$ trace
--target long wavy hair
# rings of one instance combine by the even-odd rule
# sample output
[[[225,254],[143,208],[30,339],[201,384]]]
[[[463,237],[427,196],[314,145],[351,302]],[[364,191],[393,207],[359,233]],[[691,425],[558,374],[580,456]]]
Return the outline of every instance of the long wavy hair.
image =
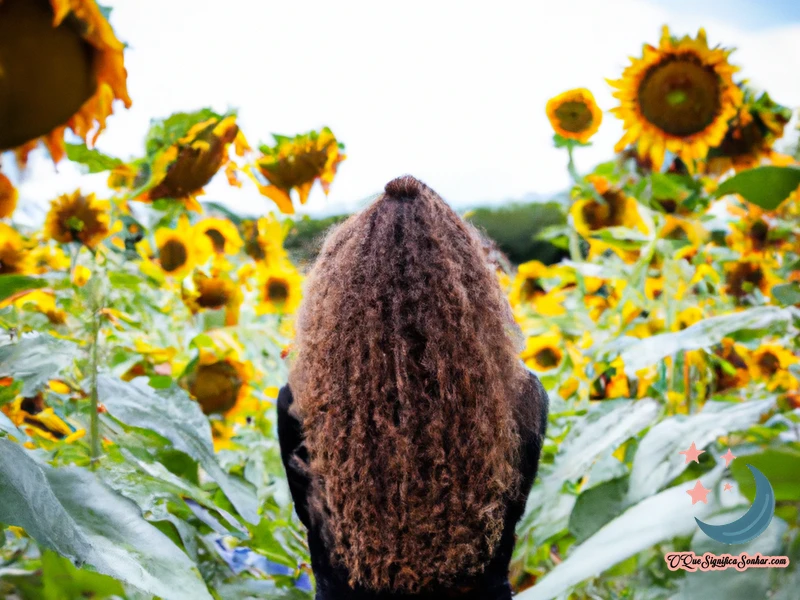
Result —
[[[309,460],[304,467],[310,478],[309,507],[312,520],[320,525],[334,565],[346,566],[351,587],[414,593],[430,586],[453,586],[459,579],[480,573],[494,554],[502,533],[508,500],[519,493],[520,423],[532,422],[522,413],[529,408],[520,401],[528,378],[518,354],[522,340],[476,229],[461,219],[434,191],[410,175],[394,179],[368,208],[345,221],[328,234],[306,282],[305,296],[296,321],[295,350],[288,379],[296,400],[291,411],[302,421]]]

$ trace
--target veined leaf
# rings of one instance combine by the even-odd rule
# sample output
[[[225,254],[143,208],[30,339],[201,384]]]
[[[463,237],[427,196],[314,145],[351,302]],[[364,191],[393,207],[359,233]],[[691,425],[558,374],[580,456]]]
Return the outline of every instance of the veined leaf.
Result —
[[[701,413],[689,416],[676,416],[665,419],[652,427],[641,441],[634,458],[627,498],[628,503],[634,503],[655,493],[685,470],[685,456],[679,454],[680,450],[685,450],[693,441],[698,449],[702,449],[721,435],[744,429],[758,421],[759,417],[774,406],[774,399],[738,403],[706,402]]]
[[[130,383],[108,376],[100,376],[98,382],[99,397],[112,416],[129,425],[152,430],[171,441],[175,448],[196,459],[209,476],[214,479],[242,517],[250,523],[258,523],[258,505],[253,487],[247,482],[231,476],[221,468],[214,454],[210,425],[200,406],[190,398],[186,392],[177,387],[157,391],[149,387],[144,378],[139,378]]]
[[[679,332],[656,335],[631,344],[621,354],[627,371],[631,374],[678,352],[712,347],[730,334],[738,331],[763,329],[780,322],[791,323],[791,314],[788,310],[775,307],[765,306],[744,311],[708,318],[701,321]]]
[[[90,149],[84,144],[73,144],[67,143],[65,145],[67,157],[72,161],[85,165],[88,169],[88,173],[97,173],[110,170],[124,163],[121,159],[107,155],[95,149]]]
[[[78,349],[76,343],[46,335],[23,336],[17,343],[12,343],[0,346],[0,377],[10,376],[23,382],[22,395],[26,397],[32,396],[50,380],[54,378],[73,361]]]
[[[792,167],[763,166],[743,171],[723,182],[718,188],[715,194],[718,197],[735,193],[739,194],[752,203],[767,210],[772,210],[776,208],[794,191],[800,186],[800,169]]]
[[[21,446],[0,438],[0,522],[20,526],[40,544],[70,559],[77,566],[88,564],[101,573],[126,582],[148,593],[170,600],[211,600],[211,596],[192,562],[171,540],[143,518],[137,506],[102,484],[92,472],[76,467],[54,468],[36,461]]]

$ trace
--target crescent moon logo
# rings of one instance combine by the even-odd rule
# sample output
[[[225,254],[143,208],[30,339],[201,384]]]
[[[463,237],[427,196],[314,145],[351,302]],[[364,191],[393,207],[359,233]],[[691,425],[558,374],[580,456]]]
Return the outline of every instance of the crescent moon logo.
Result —
[[[774,491],[770,483],[764,474],[754,466],[748,464],[747,466],[753,475],[756,486],[756,492],[754,500],[747,512],[738,519],[730,523],[721,525],[710,525],[696,518],[695,520],[702,531],[711,538],[719,542],[729,544],[738,544],[748,542],[763,533],[770,523],[774,515],[776,501]]]

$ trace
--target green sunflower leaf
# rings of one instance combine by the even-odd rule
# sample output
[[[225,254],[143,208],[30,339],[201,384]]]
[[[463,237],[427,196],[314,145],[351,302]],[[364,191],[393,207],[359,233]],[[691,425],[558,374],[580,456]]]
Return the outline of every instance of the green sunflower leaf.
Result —
[[[78,347],[72,342],[47,335],[33,335],[24,337],[17,342],[0,346],[0,377],[9,376],[24,383],[21,392],[24,397],[31,397],[64,369],[71,364],[77,353]]]
[[[763,166],[741,172],[722,183],[714,194],[719,197],[729,194],[740,194],[748,201],[767,210],[772,210],[776,208],[794,191],[800,186],[800,169],[792,167]]]
[[[0,301],[1,301],[19,292],[41,288],[47,285],[46,281],[38,278],[21,275],[2,275],[0,278]]]
[[[95,149],[90,149],[84,144],[70,144],[65,144],[66,150],[66,154],[69,160],[82,164],[88,168],[88,173],[96,173],[108,171],[124,163],[121,159],[107,155]]]

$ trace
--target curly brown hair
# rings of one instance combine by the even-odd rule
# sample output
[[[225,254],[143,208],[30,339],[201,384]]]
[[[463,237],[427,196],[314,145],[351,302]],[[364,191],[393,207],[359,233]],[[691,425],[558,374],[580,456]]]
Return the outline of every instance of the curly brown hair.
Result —
[[[291,410],[302,421],[309,463],[302,466],[311,478],[308,501],[312,521],[319,524],[334,564],[346,566],[351,587],[414,593],[430,586],[451,586],[460,578],[480,573],[494,552],[501,535],[508,501],[519,493],[521,423],[531,423],[530,406],[521,402],[529,374],[518,356],[522,339],[475,228],[463,221],[433,190],[410,175],[392,180],[374,203],[329,232],[307,280],[304,300],[299,310],[289,380],[296,401]]]

